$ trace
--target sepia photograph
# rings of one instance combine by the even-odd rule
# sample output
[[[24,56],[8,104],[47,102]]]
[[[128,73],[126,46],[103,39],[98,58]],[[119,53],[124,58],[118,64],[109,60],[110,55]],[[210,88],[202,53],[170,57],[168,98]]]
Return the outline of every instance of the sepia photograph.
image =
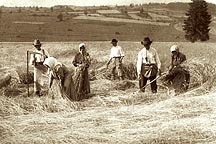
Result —
[[[205,144],[216,144],[216,26],[216,0],[86,0],[0,0],[0,48],[1,52],[0,61],[0,144]]]

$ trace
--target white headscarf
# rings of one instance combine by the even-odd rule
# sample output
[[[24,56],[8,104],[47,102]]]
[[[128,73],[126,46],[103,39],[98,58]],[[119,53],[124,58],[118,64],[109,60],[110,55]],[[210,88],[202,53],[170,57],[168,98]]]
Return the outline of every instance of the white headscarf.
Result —
[[[179,50],[179,49],[178,45],[172,45],[170,49],[171,52],[175,52],[174,51],[178,52]]]
[[[57,62],[57,59],[53,57],[50,57],[46,58],[43,64],[46,65],[48,65],[51,71],[52,70],[56,67],[55,66],[59,65],[63,65],[61,63]]]

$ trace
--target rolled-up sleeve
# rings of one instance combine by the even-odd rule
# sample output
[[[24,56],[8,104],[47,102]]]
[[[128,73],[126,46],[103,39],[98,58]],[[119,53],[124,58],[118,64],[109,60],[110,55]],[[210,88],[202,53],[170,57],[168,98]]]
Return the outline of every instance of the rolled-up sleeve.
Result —
[[[115,49],[111,48],[110,53],[110,59],[114,57],[114,50]]]
[[[35,58],[34,59],[34,54],[31,54],[30,57],[29,64],[32,65],[33,65],[33,62]]]
[[[156,50],[155,53],[156,62],[158,69],[161,69],[161,64],[158,53],[157,52]]]
[[[123,57],[124,57],[124,52],[122,48],[120,47],[119,46],[120,56]]]
[[[50,56],[47,50],[43,50],[45,51],[45,55],[48,57],[50,57]]]
[[[138,53],[137,66],[137,74],[139,75],[141,72],[142,60],[142,56],[141,52]]]

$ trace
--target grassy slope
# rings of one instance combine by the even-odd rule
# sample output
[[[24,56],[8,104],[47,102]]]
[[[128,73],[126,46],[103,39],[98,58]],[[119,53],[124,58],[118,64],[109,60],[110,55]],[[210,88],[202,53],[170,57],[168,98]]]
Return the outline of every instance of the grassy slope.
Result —
[[[215,51],[214,47],[215,43],[178,43],[190,61],[195,61],[197,78],[196,80],[201,82],[206,77],[208,81],[201,86],[179,96],[168,95],[165,90],[161,89],[158,94],[152,95],[147,88],[148,93],[142,94],[136,93],[137,89],[137,81],[135,88],[123,91],[112,89],[116,82],[111,82],[107,80],[101,79],[91,82],[91,87],[93,95],[91,99],[82,102],[68,103],[56,95],[54,100],[49,97],[38,98],[33,96],[28,98],[22,96],[14,98],[6,98],[1,91],[0,108],[1,121],[0,126],[0,143],[4,143],[8,142],[13,143],[114,143],[192,143],[215,142],[215,94],[213,90],[215,85],[214,76],[204,70],[209,65],[214,67],[214,55]],[[1,43],[0,47],[3,57],[1,57],[1,69],[6,65],[10,67],[21,67],[23,70],[25,66],[25,51],[32,49],[31,43]],[[47,49],[51,54],[55,56],[62,62],[69,66],[71,65],[71,60],[78,46],[78,42],[72,43],[44,43],[43,47]],[[110,46],[110,42],[87,42],[88,49],[92,57],[100,62],[104,62],[108,59],[108,55]],[[139,42],[120,42],[119,44],[124,48],[126,55],[124,63],[135,62],[137,53],[141,46]],[[169,47],[174,43],[168,43],[154,42],[153,46],[157,48],[161,59],[165,68],[169,60]],[[19,49],[15,54],[14,49]]]
[[[0,41],[31,41],[37,37],[43,41],[77,41],[81,40],[88,41],[96,41],[94,40],[100,41],[109,40],[115,37],[116,38],[121,40],[136,41],[142,40],[144,36],[148,36],[157,41],[184,41],[184,33],[179,31],[175,30],[173,26],[159,26],[136,24],[123,23],[111,22],[107,22],[84,20],[76,20],[69,16],[64,16],[64,22],[59,22],[56,17],[56,14],[48,14],[48,16],[33,16],[32,17],[33,13],[3,13],[0,23],[1,27],[0,28],[0,35],[1,33]],[[24,24],[14,24],[13,21],[23,21],[46,22],[42,25]],[[211,36],[211,41],[216,41],[216,36]]]

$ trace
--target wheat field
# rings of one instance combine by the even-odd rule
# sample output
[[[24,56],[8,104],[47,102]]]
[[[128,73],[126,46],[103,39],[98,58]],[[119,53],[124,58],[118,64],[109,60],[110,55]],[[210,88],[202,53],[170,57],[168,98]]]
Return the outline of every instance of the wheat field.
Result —
[[[191,74],[191,83],[188,92],[176,96],[172,89],[167,89],[162,86],[158,79],[159,89],[157,94],[152,94],[148,86],[146,93],[138,93],[138,80],[111,81],[102,77],[98,70],[108,61],[111,45],[109,41],[102,42],[86,42],[88,51],[92,58],[92,65],[89,71],[95,71],[97,80],[91,81],[91,98],[80,102],[69,102],[60,96],[56,84],[49,90],[47,94],[41,97],[37,97],[33,95],[27,98],[26,85],[20,84],[19,71],[26,72],[26,50],[33,50],[32,43],[0,43],[1,54],[0,61],[0,69],[1,75],[11,74],[12,80],[10,85],[0,90],[0,143],[25,144],[33,143],[40,144],[71,143],[77,144],[126,144],[161,143],[165,144],[184,143],[216,143],[216,116],[215,67],[215,43],[159,42],[153,42],[152,46],[157,49],[162,63],[162,71],[165,72],[170,61],[170,54],[169,49],[171,45],[176,44],[180,45],[180,51],[186,54]],[[73,57],[78,49],[79,42],[49,42],[43,43],[42,47],[49,51],[50,55],[54,56],[61,62],[71,69],[73,69],[72,62]],[[138,52],[143,46],[138,42],[130,42],[120,41],[119,44],[124,49],[125,53],[124,64],[136,64],[136,60]],[[30,88],[30,93],[32,93],[32,84]],[[130,88],[129,84],[133,85]]]

